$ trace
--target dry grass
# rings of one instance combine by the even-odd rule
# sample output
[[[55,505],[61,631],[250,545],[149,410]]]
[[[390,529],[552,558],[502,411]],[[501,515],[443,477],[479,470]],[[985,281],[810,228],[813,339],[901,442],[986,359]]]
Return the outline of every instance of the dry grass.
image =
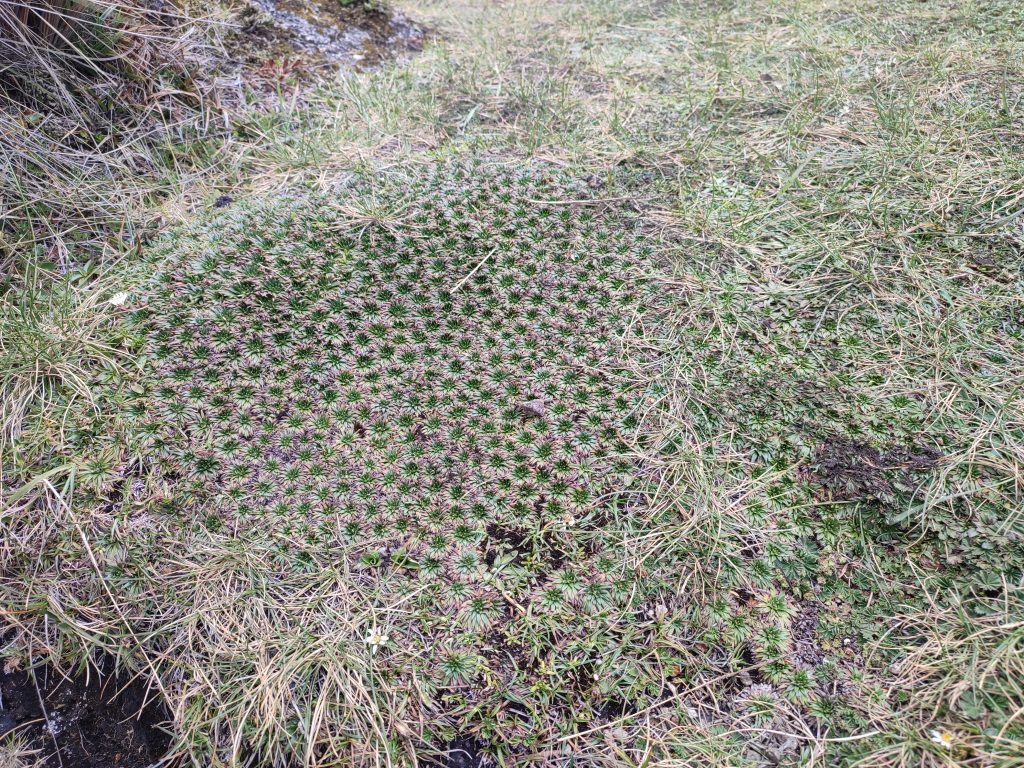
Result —
[[[112,338],[110,326],[117,313],[118,292],[113,293],[97,282],[82,288],[68,280],[55,285],[40,284],[20,290],[0,308],[0,391],[3,395],[0,413],[0,451],[11,451],[30,414],[45,412],[47,420],[55,427],[51,435],[62,436],[64,415],[80,400],[92,403],[91,383],[100,369],[115,374],[124,355]],[[49,448],[59,450],[63,443],[61,439]]]
[[[0,258],[7,284],[20,284],[26,272],[41,268],[62,273],[115,258],[125,249],[139,247],[146,228],[146,213],[191,165],[188,155],[176,155],[173,145],[196,140],[208,130],[213,90],[210,25],[175,5],[158,12],[134,2],[76,2],[64,3],[0,2],[0,147],[0,176],[5,202],[0,218]]]
[[[0,739],[0,768],[44,768],[45,764],[39,755],[38,751],[27,746],[15,736],[8,735]]]

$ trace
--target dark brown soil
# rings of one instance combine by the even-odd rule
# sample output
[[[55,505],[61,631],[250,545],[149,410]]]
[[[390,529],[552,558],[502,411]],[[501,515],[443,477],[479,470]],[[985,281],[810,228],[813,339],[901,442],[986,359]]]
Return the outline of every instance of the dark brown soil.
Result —
[[[474,739],[470,737],[457,737],[448,746],[447,756],[443,764],[445,768],[480,768],[483,762],[483,755],[480,744]]]
[[[157,692],[149,689],[142,680],[101,673],[94,666],[88,674],[76,674],[66,677],[48,668],[37,669],[34,675],[23,671],[0,672],[0,735],[16,729],[20,736],[45,757],[45,765],[63,768],[148,768],[166,755],[170,741],[169,735],[161,726],[169,720],[169,714],[157,698]],[[110,669],[110,663],[100,663],[99,669]]]
[[[791,655],[793,660],[808,668],[814,668],[825,660],[825,655],[818,641],[817,632],[819,621],[819,605],[811,600],[800,604],[799,610],[792,623],[793,651]]]
[[[843,437],[832,437],[825,440],[815,455],[814,473],[823,486],[829,490],[833,498],[848,501],[871,499],[886,500],[891,498],[918,474],[933,469],[942,458],[942,454],[934,448],[924,447],[913,450],[899,448],[883,451],[869,444]]]

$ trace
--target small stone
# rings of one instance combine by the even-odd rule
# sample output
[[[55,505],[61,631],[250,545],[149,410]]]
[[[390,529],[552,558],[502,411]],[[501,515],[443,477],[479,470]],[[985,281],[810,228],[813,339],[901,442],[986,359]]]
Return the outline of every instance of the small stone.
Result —
[[[535,418],[542,418],[545,413],[545,403],[543,399],[538,398],[519,403],[516,407],[516,411],[519,416],[526,419]]]

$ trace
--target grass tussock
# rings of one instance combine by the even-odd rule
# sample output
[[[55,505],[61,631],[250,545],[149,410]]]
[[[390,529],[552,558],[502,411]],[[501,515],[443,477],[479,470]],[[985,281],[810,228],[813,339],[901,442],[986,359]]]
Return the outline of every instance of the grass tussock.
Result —
[[[637,4],[609,0],[590,4],[422,5],[406,9],[439,32],[416,62],[307,89],[283,80],[273,104],[236,114],[216,173],[236,197],[259,196],[146,252],[166,278],[154,287],[135,255],[105,275],[107,290],[66,308],[67,323],[4,324],[18,451],[6,454],[2,608],[17,637],[9,653],[68,659],[102,649],[159,680],[174,709],[178,752],[221,765],[408,765],[451,744],[473,746],[494,761],[615,765],[1014,766],[1023,757],[1020,663],[1024,328],[1022,310],[1021,11],[1015,3],[731,2]],[[371,271],[407,254],[425,269],[440,259],[452,307],[505,313],[479,290],[532,290],[548,273],[503,275],[573,249],[544,235],[542,210],[602,216],[627,210],[646,255],[630,264],[658,289],[658,313],[622,313],[608,361],[582,365],[582,399],[570,430],[551,442],[591,461],[578,425],[605,402],[592,373],[636,396],[610,445],[644,469],[599,490],[570,515],[541,513],[559,476],[516,457],[548,439],[531,416],[494,417],[498,446],[480,424],[448,423],[469,374],[430,378],[427,431],[402,424],[386,360],[410,351],[421,366],[449,328],[426,329],[418,341],[368,302],[367,289],[400,295],[401,279]],[[431,167],[471,154],[496,165],[560,166],[580,192],[527,196],[508,215],[527,229],[514,264],[503,264],[490,204],[421,217]],[[466,361],[499,372],[510,360],[463,359],[488,337],[529,364],[533,321],[498,329],[474,315],[469,349],[440,354],[427,367]],[[387,462],[424,440],[427,503],[405,502]],[[496,488],[484,519],[454,519],[460,500],[437,501],[459,487],[469,495]],[[344,301],[329,264],[374,276]],[[474,444],[507,464],[476,474]],[[339,478],[337,456],[360,451],[364,465]],[[309,292],[329,291],[339,306],[303,304]],[[569,311],[581,288],[538,308]],[[253,383],[239,379],[252,355],[264,355]],[[130,294],[122,309],[105,302],[116,288]],[[374,190],[350,182],[371,175],[383,179]],[[452,318],[428,300],[435,322]]]
[[[44,269],[60,274],[115,257],[122,248],[137,246],[142,237],[143,214],[167,189],[177,171],[174,144],[199,138],[208,125],[214,82],[208,71],[212,60],[209,27],[180,6],[168,5],[158,12],[141,3],[75,1],[71,2],[0,2],[0,134],[3,150],[0,177],[6,199],[0,223],[0,257],[7,282],[21,282],[26,271]]]
[[[0,413],[0,444],[12,451],[29,414],[45,411],[49,420],[59,425],[68,408],[80,399],[90,403],[93,399],[91,384],[98,369],[116,371],[123,354],[108,330],[111,317],[116,311],[117,296],[94,284],[84,290],[72,281],[66,280],[55,285],[46,281],[18,291],[0,308],[0,362],[3,372],[0,376],[3,409]],[[60,435],[63,429],[58,426],[55,434]]]

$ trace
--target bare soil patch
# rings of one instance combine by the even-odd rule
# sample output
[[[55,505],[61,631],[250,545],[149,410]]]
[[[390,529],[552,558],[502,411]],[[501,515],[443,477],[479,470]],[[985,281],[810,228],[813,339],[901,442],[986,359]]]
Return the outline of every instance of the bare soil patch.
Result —
[[[823,485],[837,498],[845,500],[855,500],[859,498],[871,498],[882,499],[891,497],[901,485],[910,483],[915,475],[933,469],[942,458],[942,454],[935,448],[924,446],[911,450],[896,448],[884,452],[869,444],[838,436],[826,439],[816,454],[817,473]]]
[[[157,762],[167,751],[171,739],[161,725],[169,720],[169,714],[143,680],[116,675],[99,673],[94,669],[88,674],[75,674],[67,677],[49,668],[41,668],[34,675],[25,671],[0,671],[0,735],[15,731],[43,755],[45,765],[81,768],[143,768]],[[110,667],[109,661],[100,665],[102,670]]]

